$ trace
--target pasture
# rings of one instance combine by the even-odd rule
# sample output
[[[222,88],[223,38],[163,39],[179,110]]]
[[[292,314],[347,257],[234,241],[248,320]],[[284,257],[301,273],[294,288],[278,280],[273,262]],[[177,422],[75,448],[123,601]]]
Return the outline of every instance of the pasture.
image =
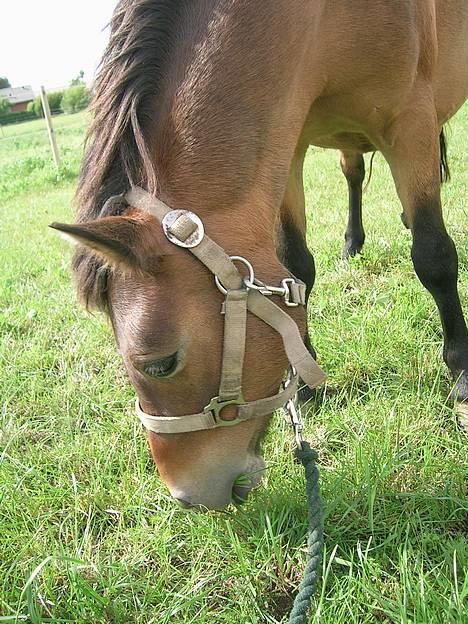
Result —
[[[224,513],[190,514],[176,507],[155,472],[141,427],[133,413],[133,394],[121,366],[108,323],[102,316],[87,314],[75,305],[69,271],[70,249],[46,224],[71,219],[71,202],[88,118],[84,113],[54,120],[63,163],[58,173],[53,169],[42,121],[7,127],[0,136],[0,386],[1,408],[0,457],[0,622],[123,624],[255,624],[284,622],[303,569],[306,514],[303,474],[290,453],[291,433],[280,417],[275,417],[263,447],[268,466],[263,482],[246,505]],[[367,239],[363,256],[347,262],[340,260],[346,217],[347,186],[338,164],[338,153],[310,149],[306,164],[309,242],[316,256],[317,278],[309,308],[311,337],[330,380],[305,412],[307,437],[319,451],[325,518],[324,578],[309,621],[324,624],[462,624],[468,588],[464,573],[467,563],[466,439],[457,428],[456,415],[446,399],[451,381],[441,358],[442,338],[438,315],[431,298],[414,275],[409,255],[410,236],[399,220],[400,207],[387,166],[379,154],[375,158],[373,176],[363,201]],[[461,300],[468,311],[468,215],[466,209],[467,157],[463,150],[468,130],[467,106],[452,121],[448,133],[452,181],[442,189],[446,222],[459,250]]]

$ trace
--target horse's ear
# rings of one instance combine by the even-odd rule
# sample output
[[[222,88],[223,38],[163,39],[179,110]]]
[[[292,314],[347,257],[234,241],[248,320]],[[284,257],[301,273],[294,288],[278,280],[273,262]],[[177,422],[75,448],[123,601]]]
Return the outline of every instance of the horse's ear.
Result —
[[[67,239],[75,244],[82,245],[88,248],[101,257],[112,266],[121,266],[135,269],[152,270],[158,255],[162,255],[166,246],[161,240],[163,249],[158,249],[158,241],[154,238],[161,238],[159,234],[160,230],[155,224],[154,219],[146,217],[118,216],[113,216],[76,224],[51,223],[50,227],[57,230]]]

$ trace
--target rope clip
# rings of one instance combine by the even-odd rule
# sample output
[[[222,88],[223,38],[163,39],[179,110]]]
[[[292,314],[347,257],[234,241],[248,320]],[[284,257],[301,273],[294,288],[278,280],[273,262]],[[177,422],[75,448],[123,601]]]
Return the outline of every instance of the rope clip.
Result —
[[[290,399],[286,405],[286,408],[289,415],[290,423],[294,430],[295,442],[296,447],[300,450],[303,450],[303,444],[304,440],[302,436],[303,425],[299,410],[298,409],[294,400]]]

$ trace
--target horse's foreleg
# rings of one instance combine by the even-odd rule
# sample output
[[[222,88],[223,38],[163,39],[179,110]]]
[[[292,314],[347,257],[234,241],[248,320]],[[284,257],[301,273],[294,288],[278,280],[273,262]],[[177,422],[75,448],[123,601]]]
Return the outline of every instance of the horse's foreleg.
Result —
[[[355,255],[361,251],[365,240],[365,234],[362,222],[362,186],[365,175],[365,167],[363,155],[356,152],[340,151],[340,163],[342,171],[347,180],[348,188],[348,200],[349,204],[348,215],[348,222],[345,234],[345,244],[342,253],[344,259]]]
[[[306,149],[306,147],[297,151],[292,162],[287,185],[280,210],[281,228],[278,253],[282,262],[292,274],[303,281],[306,285],[306,299],[308,299],[315,280],[315,267],[314,258],[307,246],[306,237],[305,200],[303,186],[303,165]],[[307,348],[315,359],[316,353],[311,343],[308,331],[306,326],[304,341]],[[311,397],[311,392],[305,385],[299,392],[301,400],[305,400]]]
[[[443,219],[440,196],[439,149],[439,130],[434,108],[427,103],[430,98],[411,103],[411,107],[397,119],[391,133],[389,146],[383,149],[392,171],[404,212],[404,220],[411,231],[413,240],[411,254],[415,270],[420,280],[432,295],[438,307],[444,334],[444,359],[456,381],[451,397],[463,401],[468,401],[468,334],[457,289],[458,263],[456,248],[445,227]]]

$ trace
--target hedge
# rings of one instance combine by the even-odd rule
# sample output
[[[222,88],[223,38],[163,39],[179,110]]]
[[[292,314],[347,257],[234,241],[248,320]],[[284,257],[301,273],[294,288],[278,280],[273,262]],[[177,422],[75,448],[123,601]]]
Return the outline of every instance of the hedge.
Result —
[[[63,91],[57,91],[55,92],[47,92],[47,98],[49,103],[49,107],[52,114],[62,112],[61,105],[62,100],[63,96]],[[27,108],[28,112],[34,112],[37,117],[44,117],[44,113],[42,107],[41,95],[38,95],[29,103]]]
[[[13,112],[2,115],[0,115],[0,125],[7,125],[31,120],[36,119],[36,115],[31,112],[24,111],[22,112]]]

